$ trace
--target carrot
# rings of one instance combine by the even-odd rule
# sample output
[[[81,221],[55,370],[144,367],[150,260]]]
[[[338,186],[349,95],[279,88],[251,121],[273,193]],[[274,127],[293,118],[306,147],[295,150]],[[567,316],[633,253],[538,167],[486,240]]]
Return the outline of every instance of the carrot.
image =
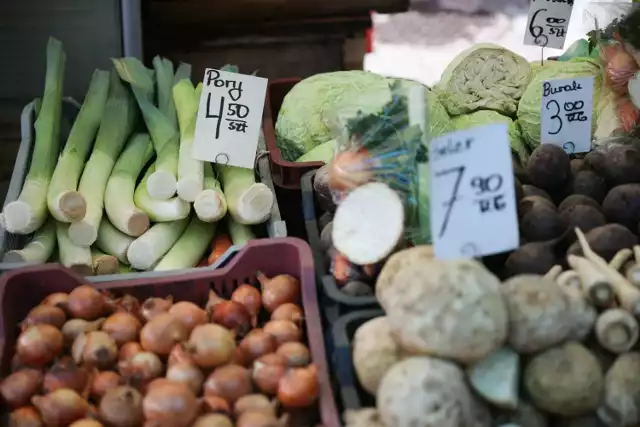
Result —
[[[640,122],[640,112],[635,106],[631,100],[627,96],[623,96],[616,100],[616,114],[620,122],[622,129],[627,132],[631,132]]]
[[[211,243],[211,250],[210,254],[207,259],[207,264],[210,265],[214,264],[233,244],[231,239],[227,233],[223,232],[216,235]]]
[[[350,261],[343,255],[336,252],[332,261],[332,269],[334,277],[337,283],[344,284],[350,280],[352,270]]]

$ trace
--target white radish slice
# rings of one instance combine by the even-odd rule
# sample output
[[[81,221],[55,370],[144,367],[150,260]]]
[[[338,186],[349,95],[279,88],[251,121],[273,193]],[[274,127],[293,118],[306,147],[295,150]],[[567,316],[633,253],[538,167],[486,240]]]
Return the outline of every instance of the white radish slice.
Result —
[[[518,405],[518,393],[520,370],[519,356],[515,351],[508,347],[504,347],[495,351],[467,369],[467,375],[470,383],[473,388],[478,394],[491,403],[499,407],[509,409],[516,409]]]

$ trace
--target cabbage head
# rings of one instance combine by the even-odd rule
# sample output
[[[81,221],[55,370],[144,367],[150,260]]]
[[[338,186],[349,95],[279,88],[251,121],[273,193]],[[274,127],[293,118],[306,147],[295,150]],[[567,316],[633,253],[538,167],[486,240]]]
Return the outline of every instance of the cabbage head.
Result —
[[[510,146],[513,154],[515,154],[521,164],[525,165],[530,154],[520,132],[519,123],[497,112],[489,110],[481,110],[469,114],[453,117],[452,122],[455,130],[461,130],[484,125],[499,123],[504,123],[508,125],[508,134]]]
[[[551,61],[536,73],[519,102],[517,115],[525,141],[530,148],[534,149],[540,144],[542,88],[543,82],[548,80],[575,77],[594,76],[594,97],[592,117],[592,125],[595,130],[598,114],[598,101],[602,91],[602,74],[598,61],[590,58],[576,58],[565,62]]]

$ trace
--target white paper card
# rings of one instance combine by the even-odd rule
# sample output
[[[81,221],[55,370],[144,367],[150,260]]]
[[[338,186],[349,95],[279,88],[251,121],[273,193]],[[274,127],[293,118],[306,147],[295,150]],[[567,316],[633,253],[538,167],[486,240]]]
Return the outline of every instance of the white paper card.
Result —
[[[569,78],[544,81],[542,90],[541,117],[541,143],[559,145],[569,154],[587,152],[591,150],[591,133],[593,94],[594,76]]]
[[[222,71],[214,69],[206,69],[203,81],[203,89],[199,104],[192,154],[193,159],[253,169],[257,149],[267,85],[267,79],[253,76]]]
[[[573,0],[531,0],[524,39],[524,44],[550,48],[563,49],[573,6]]]
[[[511,250],[519,247],[519,234],[512,160],[506,124],[493,124],[450,133],[433,140],[429,149],[431,229],[436,257],[445,259],[454,258],[473,258]]]

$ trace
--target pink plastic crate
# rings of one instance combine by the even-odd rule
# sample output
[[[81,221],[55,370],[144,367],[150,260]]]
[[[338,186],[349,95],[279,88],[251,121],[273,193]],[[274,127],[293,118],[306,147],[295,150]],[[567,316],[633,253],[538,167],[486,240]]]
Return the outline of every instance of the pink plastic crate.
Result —
[[[116,295],[128,293],[142,300],[152,296],[162,297],[172,294],[176,301],[185,300],[204,306],[208,298],[208,290],[212,289],[227,299],[239,284],[248,283],[257,286],[255,272],[260,271],[267,275],[289,274],[300,279],[302,290],[302,300],[306,323],[306,333],[313,361],[317,365],[320,385],[319,418],[324,427],[340,427],[340,421],[330,383],[324,343],[324,336],[319,311],[312,253],[307,243],[297,238],[274,238],[250,241],[225,267],[215,270],[203,270],[180,274],[171,274],[158,278],[143,278],[91,284],[82,277],[57,264],[48,264],[15,270],[4,274],[0,279],[0,368],[3,375],[8,372],[18,333],[17,325],[27,315],[28,311],[50,294],[57,292],[69,292],[81,284],[90,284],[98,289],[108,290]]]

